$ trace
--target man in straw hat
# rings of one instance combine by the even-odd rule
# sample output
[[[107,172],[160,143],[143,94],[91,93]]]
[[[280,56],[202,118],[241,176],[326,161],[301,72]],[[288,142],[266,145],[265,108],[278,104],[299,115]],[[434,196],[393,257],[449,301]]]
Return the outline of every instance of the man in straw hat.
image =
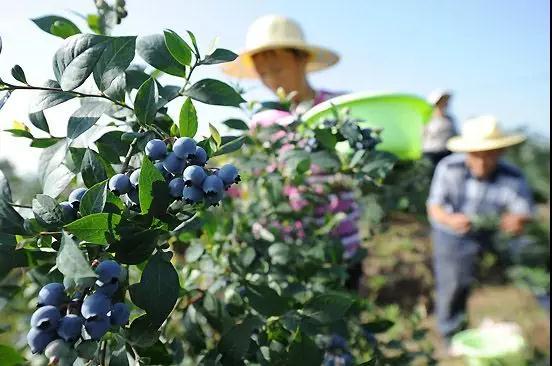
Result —
[[[451,153],[446,146],[448,140],[456,135],[455,124],[448,110],[452,93],[448,90],[435,90],[428,96],[428,100],[435,108],[432,118],[426,125],[424,129],[423,140],[423,148],[424,156],[431,161],[434,168],[440,160]]]
[[[299,24],[289,18],[277,15],[266,15],[257,19],[250,25],[246,37],[246,47],[235,61],[223,66],[223,71],[232,76],[240,78],[257,78],[276,95],[281,87],[286,93],[294,93],[293,108],[302,105],[313,106],[329,99],[339,94],[313,89],[307,78],[308,73],[325,69],[337,63],[340,58],[334,51],[308,43]],[[330,203],[317,211],[321,218],[327,213],[336,214],[342,212],[346,214],[346,218],[342,220],[336,229],[336,234],[343,245],[346,258],[353,257],[360,245],[358,222],[360,212],[352,192],[342,189],[335,189],[330,196]],[[267,126],[274,123],[286,125],[293,120],[288,112],[276,110],[267,110],[259,113],[252,118],[252,128]],[[362,272],[360,263],[355,263],[349,270],[349,279],[347,286],[352,289],[358,289]],[[317,182],[333,179],[331,175],[321,173],[315,177]]]
[[[437,166],[433,179],[427,204],[428,212],[432,227],[433,254],[436,283],[436,300],[438,328],[447,343],[452,335],[463,327],[466,321],[466,304],[474,274],[476,260],[481,249],[489,244],[491,233],[475,230],[472,220],[477,216],[500,216],[500,230],[513,235],[519,235],[533,214],[533,204],[529,186],[520,171],[500,159],[506,148],[523,142],[525,137],[521,135],[511,135],[503,133],[500,129],[496,118],[492,116],[482,116],[465,121],[461,135],[448,140],[447,147],[453,152],[462,154],[453,154],[443,159]]]

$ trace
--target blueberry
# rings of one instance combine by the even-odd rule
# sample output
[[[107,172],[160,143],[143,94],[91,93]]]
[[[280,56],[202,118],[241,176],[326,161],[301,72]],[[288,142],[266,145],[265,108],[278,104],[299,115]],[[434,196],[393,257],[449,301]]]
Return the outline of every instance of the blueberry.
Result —
[[[330,340],[329,345],[328,343],[328,348],[333,349],[337,349],[346,350],[347,348],[347,342],[345,338],[339,335],[333,335]]]
[[[76,358],[76,353],[71,344],[68,343],[61,339],[57,339],[47,345],[46,349],[44,351],[45,356],[50,360],[51,364],[53,364],[61,366],[62,362],[59,362],[63,359],[72,358],[72,362],[63,362],[63,364],[72,365]]]
[[[172,179],[169,183],[169,192],[172,197],[178,199],[182,198],[182,193],[184,186],[184,181],[181,177],[177,177]]]
[[[196,150],[196,142],[192,138],[186,137],[178,138],[174,143],[173,148],[173,152],[181,159],[191,159],[195,156]]]
[[[49,283],[42,287],[38,294],[38,303],[40,306],[47,305],[59,306],[68,300],[67,296],[65,293],[65,288],[63,284],[59,283]]]
[[[76,218],[76,213],[73,207],[69,202],[65,201],[59,203],[63,216],[64,223],[65,222],[70,222],[75,220]]]
[[[110,320],[112,325],[120,326],[124,325],[129,322],[130,311],[129,306],[124,303],[115,303],[111,311]]]
[[[206,177],[204,181],[203,180],[202,188],[206,195],[215,195],[219,193],[222,193],[224,189],[224,184],[222,180],[217,176],[216,175],[213,175]]]
[[[159,160],[163,158],[166,154],[167,150],[166,144],[161,140],[157,139],[152,139],[154,140],[151,140],[147,143],[145,148],[145,152],[148,157],[153,160]]]
[[[110,297],[114,295],[118,288],[118,283],[112,283],[100,284],[99,281],[97,282],[96,293],[97,293],[105,295],[106,297]]]
[[[132,187],[129,177],[127,175],[119,173],[111,177],[108,184],[110,191],[117,195],[120,195],[128,193]]]
[[[231,164],[226,164],[219,169],[216,174],[223,182],[226,187],[227,187],[234,183],[238,183],[240,181],[240,177],[237,168]]]
[[[208,160],[207,152],[201,147],[197,145],[194,157],[190,159],[190,162],[195,165],[197,165],[204,166]]]
[[[97,281],[102,285],[107,284],[117,283],[121,275],[121,268],[120,264],[115,261],[111,260],[104,260],[96,267],[95,271],[98,277]]]
[[[186,164],[185,160],[180,159],[174,152],[170,154],[169,154],[165,160],[163,162],[163,166],[165,170],[175,175],[180,175],[183,171],[186,165]]]
[[[133,205],[139,207],[139,189],[140,188],[136,187],[126,194],[128,199],[132,204]]]
[[[185,187],[183,188],[182,197],[183,201],[188,204],[192,204],[197,203],[202,201],[204,197],[204,193],[201,189],[194,186],[190,186],[192,187]]]
[[[131,174],[129,179],[131,184],[133,187],[137,187],[139,184],[139,180],[141,169],[135,169]]]
[[[35,328],[31,328],[27,335],[27,341],[32,353],[42,353],[48,344],[57,338],[56,332],[52,331],[45,331]]]
[[[222,199],[223,199],[223,193],[221,190],[220,192],[212,193],[206,195],[205,199],[208,205],[211,206],[217,206]]]
[[[70,314],[61,318],[57,332],[58,336],[67,342],[74,342],[81,336],[81,332],[84,321],[82,317],[75,314]]]
[[[57,327],[61,317],[59,309],[56,307],[51,305],[47,305],[37,309],[32,315],[30,323],[32,327],[45,331],[54,331]]]
[[[191,165],[184,170],[183,175],[184,183],[188,186],[195,185],[193,186],[201,187],[203,182],[207,176],[207,175],[202,167],[195,165]]]
[[[164,167],[164,166],[163,162],[158,162],[154,164],[154,165],[162,175],[166,181],[172,178],[172,174],[167,171]]]
[[[101,316],[95,316],[90,318],[85,321],[85,328],[87,332],[93,340],[99,340],[102,336],[106,334],[110,327],[111,326],[109,318],[105,315]]]
[[[77,188],[70,193],[68,200],[69,202],[75,210],[78,210],[80,202],[80,201],[87,190],[86,188]]]
[[[109,311],[111,307],[111,303],[108,297],[103,294],[99,293],[95,293],[90,295],[85,298],[81,307],[81,312],[84,318],[87,319],[94,317],[105,317]]]

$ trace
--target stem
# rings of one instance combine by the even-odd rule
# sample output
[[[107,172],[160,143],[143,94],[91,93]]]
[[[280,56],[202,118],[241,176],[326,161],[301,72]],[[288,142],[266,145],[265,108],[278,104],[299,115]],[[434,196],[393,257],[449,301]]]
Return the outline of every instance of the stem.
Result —
[[[127,169],[128,167],[133,154],[133,151],[136,144],[137,144],[138,138],[135,138],[131,143],[127,152],[123,165],[121,169],[121,173],[124,173]]]
[[[10,202],[8,202],[8,204],[14,207],[24,208],[28,209],[32,209],[32,207],[27,205],[23,205]]]
[[[107,341],[105,340],[104,339],[101,343],[100,347],[101,351],[100,361],[100,365],[105,366],[106,366],[106,361],[107,345]]]
[[[43,231],[45,232],[40,232],[39,235],[51,235],[60,234],[63,232],[59,231],[55,231],[53,232]]]
[[[4,83],[7,88],[1,88],[0,90],[41,90],[46,91],[61,92],[65,93],[72,94],[79,97],[94,97],[106,99],[120,106],[128,109],[134,111],[134,109],[124,103],[111,98],[103,94],[91,94],[74,91],[65,91],[59,88],[53,88],[33,86],[30,85],[26,86],[21,86]]]

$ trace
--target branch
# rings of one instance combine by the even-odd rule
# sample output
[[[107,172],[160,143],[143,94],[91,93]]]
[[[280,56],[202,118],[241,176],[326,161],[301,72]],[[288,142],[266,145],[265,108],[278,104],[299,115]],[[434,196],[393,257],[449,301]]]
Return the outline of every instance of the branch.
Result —
[[[127,152],[123,165],[121,169],[121,173],[124,173],[127,169],[128,167],[133,154],[133,151],[136,144],[137,144],[138,138],[135,138],[131,143]]]
[[[23,205],[10,202],[7,203],[13,207],[17,207],[21,208],[32,209],[32,207],[27,205]]]

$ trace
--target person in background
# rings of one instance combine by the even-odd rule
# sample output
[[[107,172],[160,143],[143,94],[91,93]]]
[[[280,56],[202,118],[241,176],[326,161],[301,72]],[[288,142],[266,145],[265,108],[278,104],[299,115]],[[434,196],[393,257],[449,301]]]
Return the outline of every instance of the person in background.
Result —
[[[492,116],[482,116],[465,121],[461,135],[450,139],[447,144],[448,149],[455,153],[442,159],[437,165],[431,186],[427,206],[428,213],[432,228],[433,258],[436,283],[436,308],[438,328],[445,342],[445,346],[449,346],[451,337],[465,326],[467,320],[466,313],[466,305],[480,251],[492,244],[492,231],[478,230],[474,224],[477,217],[498,217],[500,224],[496,230],[515,235],[521,234],[525,225],[533,216],[533,203],[530,189],[521,172],[501,159],[506,148],[523,142],[525,137],[521,135],[507,135],[501,131],[496,118]]]
[[[434,112],[432,118],[425,127],[423,135],[423,152],[425,157],[433,164],[434,169],[438,162],[451,153],[446,146],[448,140],[452,137],[456,135],[455,123],[448,110],[449,105],[452,95],[450,91],[444,90],[435,90],[429,95],[428,100],[434,107]]]
[[[307,77],[308,73],[325,69],[337,63],[340,57],[329,49],[307,43],[301,28],[294,20],[278,15],[266,15],[255,20],[248,29],[246,40],[246,48],[235,61],[222,66],[226,74],[240,78],[257,78],[277,96],[282,88],[286,94],[294,93],[292,100],[293,104],[292,109],[300,107],[304,110],[341,94],[313,88]],[[345,190],[333,191],[325,211],[334,214],[344,212],[348,216],[336,227],[336,233],[344,247],[345,258],[353,257],[360,245],[360,240],[357,221],[360,217],[360,212],[352,192]],[[252,128],[265,127],[275,123],[286,125],[293,120],[288,112],[277,110],[265,110],[252,117]],[[361,262],[350,267],[347,287],[357,290],[362,273]],[[332,175],[319,174],[315,177],[318,184],[325,178],[331,181]]]

